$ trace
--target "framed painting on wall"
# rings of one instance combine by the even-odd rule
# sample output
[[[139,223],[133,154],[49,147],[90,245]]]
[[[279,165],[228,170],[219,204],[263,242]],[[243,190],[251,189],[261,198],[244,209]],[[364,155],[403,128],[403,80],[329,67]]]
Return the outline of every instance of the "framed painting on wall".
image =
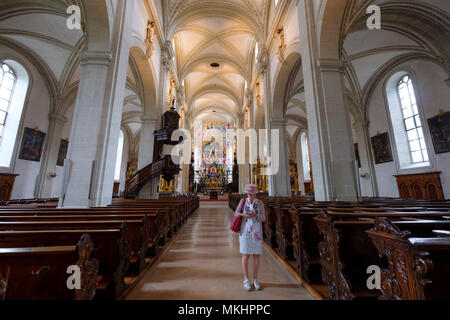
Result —
[[[66,159],[68,148],[69,143],[67,139],[65,140],[61,140],[58,155],[57,166],[64,166],[64,160]]]
[[[137,159],[133,158],[132,160],[128,162],[127,166],[127,170],[126,181],[129,181],[137,172],[137,167],[138,163]]]
[[[374,152],[375,162],[377,164],[381,164],[391,162],[393,161],[393,159],[389,137],[388,133],[387,132],[385,133],[379,134],[371,138],[372,146]]]
[[[40,131],[37,129],[25,128],[23,137],[22,146],[20,150],[19,159],[24,160],[31,161],[40,162],[46,135],[45,133]]]
[[[435,152],[437,154],[445,153],[450,152],[450,112],[445,112],[447,113],[442,113],[435,117],[428,119],[429,128],[433,143]]]

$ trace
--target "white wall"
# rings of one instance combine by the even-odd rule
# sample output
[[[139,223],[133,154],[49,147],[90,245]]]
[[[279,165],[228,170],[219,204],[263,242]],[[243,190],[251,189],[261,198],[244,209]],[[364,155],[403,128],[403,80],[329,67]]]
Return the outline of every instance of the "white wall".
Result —
[[[54,198],[59,198],[61,194],[62,190],[62,186],[64,178],[64,170],[63,166],[57,166],[56,169],[57,177],[54,179],[52,189],[51,197]],[[74,106],[73,106],[66,112],[65,117],[67,118],[67,122],[65,124],[61,134],[60,140],[62,139],[66,139],[70,138],[70,132],[71,130],[74,111]],[[69,143],[70,145],[70,140]]]
[[[129,153],[130,145],[129,140],[125,134],[124,136],[124,144],[122,157],[121,168],[120,185],[119,190],[119,194],[125,190],[126,178],[128,161],[130,160],[129,157]]]
[[[22,55],[8,47],[0,45],[1,56],[20,62],[30,73],[30,94],[24,105],[24,121],[20,126],[17,138],[18,148],[13,160],[13,173],[18,174],[12,193],[12,198],[33,198],[36,184],[36,179],[40,171],[40,162],[27,161],[18,159],[24,130],[25,127],[34,128],[38,127],[40,131],[47,133],[49,122],[48,117],[50,105],[50,98],[44,81],[35,67]]]
[[[418,103],[421,104],[424,114],[424,133],[429,135],[427,119],[431,118],[437,115],[440,110],[450,111],[450,91],[444,80],[448,78],[446,73],[436,64],[430,61],[418,60],[414,60],[400,65],[397,69],[413,70],[416,81],[415,86]],[[389,128],[388,111],[386,105],[383,91],[386,78],[385,76],[379,83],[375,90],[369,105],[369,110],[368,115],[370,123],[369,132],[370,138],[378,133],[389,132],[392,148],[393,146],[393,135]],[[378,185],[379,195],[389,197],[399,197],[396,181],[394,175],[399,174],[396,163],[395,154],[393,162],[379,165],[375,165]],[[441,171],[441,179],[444,195],[448,199],[450,199],[450,153],[447,153],[435,155],[432,144],[429,149],[432,151],[429,158],[435,158],[435,171]],[[426,170],[416,170],[410,173],[423,172]]]

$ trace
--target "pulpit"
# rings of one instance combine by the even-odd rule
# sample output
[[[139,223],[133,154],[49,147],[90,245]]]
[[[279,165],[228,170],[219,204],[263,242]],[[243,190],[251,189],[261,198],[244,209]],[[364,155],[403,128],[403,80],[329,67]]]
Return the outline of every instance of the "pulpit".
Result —
[[[15,174],[0,174],[0,201],[9,201],[11,198],[11,196],[16,177],[19,175]]]

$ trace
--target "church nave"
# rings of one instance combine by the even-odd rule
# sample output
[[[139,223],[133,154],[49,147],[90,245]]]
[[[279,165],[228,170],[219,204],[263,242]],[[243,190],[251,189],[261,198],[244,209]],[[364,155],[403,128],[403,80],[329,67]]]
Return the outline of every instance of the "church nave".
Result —
[[[229,230],[229,224],[233,213],[228,207],[227,202],[202,202],[199,209],[170,244],[154,266],[146,273],[127,298],[131,300],[311,300],[315,297],[298,282],[296,278],[283,266],[266,246],[263,252],[259,277],[263,290],[256,292],[246,292],[242,286],[241,256],[239,252],[239,242],[236,234]]]

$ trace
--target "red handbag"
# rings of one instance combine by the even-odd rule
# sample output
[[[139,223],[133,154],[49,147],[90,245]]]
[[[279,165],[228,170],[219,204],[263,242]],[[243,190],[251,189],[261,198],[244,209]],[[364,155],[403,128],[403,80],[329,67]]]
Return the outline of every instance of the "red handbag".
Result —
[[[241,215],[233,217],[230,227],[230,228],[232,231],[237,233],[240,232],[241,228],[242,220],[242,216]]]

